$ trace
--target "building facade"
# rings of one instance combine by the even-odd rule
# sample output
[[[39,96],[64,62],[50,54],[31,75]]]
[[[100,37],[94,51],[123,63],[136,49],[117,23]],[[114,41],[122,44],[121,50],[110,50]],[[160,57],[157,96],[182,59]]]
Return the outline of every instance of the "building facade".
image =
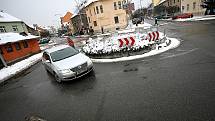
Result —
[[[71,18],[71,22],[73,27],[71,29],[73,34],[80,33],[81,29],[87,30],[89,27],[89,26],[86,13],[85,12],[83,8],[77,15],[75,15]]]
[[[40,52],[40,48],[38,42],[38,38],[40,37],[36,36],[27,34],[11,33],[0,33],[0,54],[3,58],[0,59],[0,67],[7,66],[1,64],[8,64],[12,63],[16,61],[32,54]]]
[[[181,0],[161,0],[157,6],[155,6],[155,14],[160,15],[167,15],[167,14],[171,15],[175,15],[180,13],[181,11],[180,12],[181,4]]]
[[[73,29],[71,21],[71,17],[74,15],[70,12],[67,12],[64,16],[60,18],[61,20],[61,29],[65,31],[67,35],[68,33],[69,35],[72,34],[72,29]]]
[[[205,9],[201,6],[203,2],[202,0],[181,0],[181,12],[184,13],[191,13],[195,16],[196,14],[196,16],[200,15],[204,15],[206,10],[207,9]]]
[[[157,6],[162,0],[152,0],[152,2],[153,6]]]
[[[201,6],[206,9],[205,14],[206,15],[215,15],[215,0],[203,0],[203,4]]]
[[[118,29],[124,28],[127,26],[128,22],[128,17],[126,12],[127,11],[123,9],[123,5],[124,5],[129,1],[125,0],[94,0],[93,2],[89,3],[85,6],[85,9],[89,26],[93,28],[95,32],[101,32],[114,31]]]
[[[0,69],[8,65],[9,64],[19,60],[29,55],[40,52],[40,48],[38,42],[39,36],[35,36],[28,33],[28,31],[27,27],[25,23],[19,19],[8,14],[2,11],[0,11]]]
[[[21,21],[21,20],[10,15],[2,11],[0,11],[0,33],[13,32],[17,33],[24,32],[28,33],[27,27],[26,27],[25,23]]]
[[[161,0],[159,4],[155,7],[157,8],[159,13],[164,14],[164,13],[171,14],[175,15],[185,13],[191,13],[195,16],[201,15],[205,15],[204,14],[206,10],[207,9],[205,9],[201,6],[203,2],[203,0]]]

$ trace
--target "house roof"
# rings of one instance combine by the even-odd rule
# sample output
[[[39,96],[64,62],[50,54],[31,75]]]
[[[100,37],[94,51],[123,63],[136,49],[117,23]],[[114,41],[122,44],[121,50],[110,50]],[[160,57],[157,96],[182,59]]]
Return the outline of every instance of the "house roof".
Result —
[[[0,22],[19,22],[23,21],[15,17],[10,15],[7,13],[0,11]]]
[[[84,5],[84,7],[86,7],[91,4],[100,0],[87,0],[87,1]]]
[[[30,34],[27,34],[27,36],[24,36],[18,33],[14,33],[10,32],[11,33],[0,33],[0,45],[5,44],[11,42],[17,42],[18,41],[32,39],[39,38],[39,36],[35,36]]]
[[[157,6],[160,5],[166,1],[167,0],[161,0],[158,4]]]

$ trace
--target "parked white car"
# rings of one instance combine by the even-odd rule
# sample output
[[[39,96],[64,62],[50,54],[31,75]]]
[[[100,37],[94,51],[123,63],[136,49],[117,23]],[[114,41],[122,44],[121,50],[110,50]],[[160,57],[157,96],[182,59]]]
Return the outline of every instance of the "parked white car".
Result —
[[[93,64],[89,57],[81,53],[77,50],[74,48],[67,45],[58,45],[60,46],[53,47],[44,51],[43,55],[42,62],[46,70],[52,74],[53,74],[57,82],[72,80],[83,76],[87,74],[92,71],[93,71]]]

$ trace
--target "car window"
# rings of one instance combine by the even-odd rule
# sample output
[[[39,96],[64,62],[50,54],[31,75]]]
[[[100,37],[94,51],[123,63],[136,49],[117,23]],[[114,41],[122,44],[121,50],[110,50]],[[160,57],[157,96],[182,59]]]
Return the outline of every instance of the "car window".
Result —
[[[71,47],[67,47],[67,48],[62,49],[51,53],[50,55],[53,62],[57,61],[70,57],[79,53],[77,50]]]

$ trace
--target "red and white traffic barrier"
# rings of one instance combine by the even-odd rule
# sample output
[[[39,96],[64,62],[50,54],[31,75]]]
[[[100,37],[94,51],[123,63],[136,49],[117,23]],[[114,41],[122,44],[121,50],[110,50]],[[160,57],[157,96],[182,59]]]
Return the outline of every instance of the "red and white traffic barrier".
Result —
[[[129,37],[125,38],[119,39],[118,40],[120,43],[119,47],[122,47],[124,45],[129,46],[133,46],[135,42],[135,41],[134,37]]]
[[[148,42],[154,41],[159,39],[159,32],[157,31],[153,32],[148,33],[148,35],[146,39],[150,41]]]

